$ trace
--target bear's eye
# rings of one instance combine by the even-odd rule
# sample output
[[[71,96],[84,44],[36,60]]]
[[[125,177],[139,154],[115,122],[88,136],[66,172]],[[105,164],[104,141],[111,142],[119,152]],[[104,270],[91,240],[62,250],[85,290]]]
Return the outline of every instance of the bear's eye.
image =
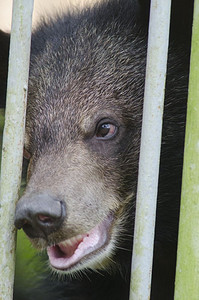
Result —
[[[30,160],[31,156],[31,154],[24,148],[23,152],[23,156],[26,160]]]
[[[103,123],[99,123],[98,127],[97,125],[96,133],[95,135],[97,139],[109,139],[115,136],[118,130],[118,127],[115,125],[111,123],[105,122]]]

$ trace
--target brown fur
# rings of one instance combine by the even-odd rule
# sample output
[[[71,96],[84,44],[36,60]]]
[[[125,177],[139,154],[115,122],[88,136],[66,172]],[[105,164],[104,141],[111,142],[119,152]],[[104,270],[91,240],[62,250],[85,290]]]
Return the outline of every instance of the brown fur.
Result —
[[[34,237],[31,241],[39,250],[68,239],[79,234],[86,233],[112,214],[113,218],[108,234],[109,238],[105,245],[85,257],[69,270],[61,271],[61,273],[73,273],[78,270],[92,269],[105,275],[105,279],[91,272],[91,284],[84,280],[78,294],[74,292],[76,284],[71,295],[66,283],[61,299],[102,300],[112,299],[119,300],[128,299],[128,294],[135,205],[141,127],[147,39],[146,28],[142,26],[142,20],[135,1],[116,0],[107,2],[81,14],[63,16],[40,26],[33,36],[29,88],[25,148],[32,155],[28,172],[28,184],[24,195],[19,201],[30,205],[32,195],[36,195],[46,193],[65,203],[66,216],[59,230],[51,233],[44,238]],[[160,172],[154,266],[154,277],[152,293],[152,299],[172,299],[175,268],[175,255],[177,235],[183,149],[189,58],[188,47],[179,47],[172,44],[169,51],[168,74],[166,93]],[[99,125],[102,121],[112,123],[118,128],[117,133],[111,139],[98,139],[96,134]],[[98,290],[92,295],[93,283],[98,285]],[[143,0],[142,5],[148,2]]]

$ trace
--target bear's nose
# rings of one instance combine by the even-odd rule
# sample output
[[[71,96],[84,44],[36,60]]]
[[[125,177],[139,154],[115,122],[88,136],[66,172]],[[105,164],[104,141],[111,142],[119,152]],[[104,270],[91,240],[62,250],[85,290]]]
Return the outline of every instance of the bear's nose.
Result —
[[[31,238],[42,238],[47,239],[48,235],[58,230],[61,226],[66,215],[66,211],[64,202],[60,200],[55,198],[47,193],[35,193],[28,196],[24,195],[18,202],[16,208],[15,221],[15,225],[17,229],[23,229],[27,235]]]

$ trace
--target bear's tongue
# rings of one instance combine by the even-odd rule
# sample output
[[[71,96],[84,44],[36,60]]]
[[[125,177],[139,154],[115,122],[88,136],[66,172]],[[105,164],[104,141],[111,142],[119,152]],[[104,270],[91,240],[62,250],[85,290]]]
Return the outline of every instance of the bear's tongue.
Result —
[[[109,216],[104,222],[98,225],[89,232],[87,234],[79,235],[53,246],[47,248],[47,251],[51,265],[56,269],[65,270],[78,262],[84,257],[89,254],[102,247],[107,242],[108,236],[108,232],[113,218]]]

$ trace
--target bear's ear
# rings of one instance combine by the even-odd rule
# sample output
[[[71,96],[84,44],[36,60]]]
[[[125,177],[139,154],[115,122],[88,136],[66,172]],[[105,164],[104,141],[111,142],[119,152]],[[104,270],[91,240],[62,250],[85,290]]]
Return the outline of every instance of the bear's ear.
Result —
[[[7,81],[8,65],[9,47],[10,39],[10,35],[0,30],[0,108],[5,108],[6,95]]]

